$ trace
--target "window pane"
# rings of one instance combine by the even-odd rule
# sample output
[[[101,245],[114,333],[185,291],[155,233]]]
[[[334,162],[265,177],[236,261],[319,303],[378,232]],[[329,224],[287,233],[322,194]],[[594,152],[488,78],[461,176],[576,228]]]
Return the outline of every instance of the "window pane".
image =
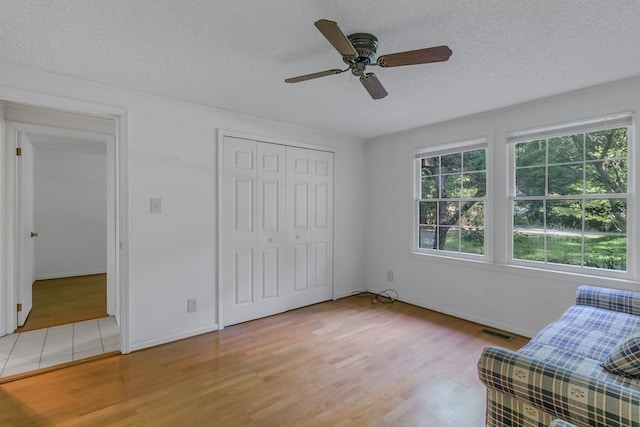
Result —
[[[441,201],[439,205],[439,225],[455,225],[459,224],[460,202],[456,201]]]
[[[574,135],[551,138],[548,141],[548,163],[551,164],[577,162],[583,162],[584,134],[578,134]]]
[[[460,198],[462,195],[462,187],[461,189],[462,181],[462,174],[457,174],[453,175],[443,175],[444,183],[444,188],[440,198]]]
[[[426,168],[422,168],[421,183],[421,198],[425,199],[428,198],[439,198],[439,188],[438,184],[440,177],[439,175],[432,175],[430,170]]]
[[[470,202],[464,203],[463,201],[463,208],[461,214],[461,223],[460,225],[468,227],[484,227],[484,202]]]
[[[484,228],[461,228],[461,244],[460,251],[464,253],[479,254],[484,254]]]
[[[582,164],[564,164],[566,165],[552,166],[548,166],[548,177],[549,195],[561,195],[582,194],[583,190],[582,186],[583,182],[583,173]]]
[[[547,225],[546,240],[547,262],[558,263],[570,265],[582,265],[582,201],[577,199],[575,200],[553,200],[547,201],[546,218]]]
[[[576,232],[580,233],[582,229],[582,200],[578,199],[571,199],[569,200],[548,200],[546,203],[546,227],[549,233],[559,233],[565,231],[571,233]]]
[[[626,233],[627,227],[627,200],[620,198],[614,198],[612,199],[607,199],[587,200],[585,203],[585,231],[589,232],[604,233]]]
[[[626,270],[626,262],[627,240],[626,235],[617,233],[609,233],[607,234],[587,234],[585,237],[584,251],[585,255],[585,266],[595,268],[624,271]]]
[[[437,225],[437,208],[438,202],[419,202],[419,223],[422,225]]]
[[[457,153],[453,154],[441,155],[441,160],[442,174],[447,173],[453,173],[461,171],[462,159],[462,153]]]
[[[513,207],[513,225],[515,229],[527,228],[534,229],[542,229],[544,226],[544,204],[542,200],[521,200],[519,201],[515,201]]]
[[[426,169],[430,170],[430,171],[432,175],[436,175],[440,174],[440,158],[439,156],[435,156],[433,157],[423,158],[422,161],[422,165],[421,165],[423,170]]]
[[[470,171],[482,171],[486,170],[486,149],[480,149],[478,150],[467,151],[463,153],[463,163],[465,172]]]
[[[546,236],[547,242],[547,262],[571,265],[582,265],[582,237],[580,233],[575,233],[563,232],[556,230],[549,230]]]
[[[620,128],[588,133],[586,133],[586,154],[587,160],[602,160],[616,158],[627,158],[627,128]]]
[[[620,160],[602,161],[591,162],[586,164],[586,194],[616,193],[627,193],[627,161],[618,159]]]
[[[460,233],[458,227],[439,227],[439,232],[440,234],[439,239],[441,243],[439,249],[450,251],[459,252],[459,244]]]
[[[526,231],[518,230],[513,233],[513,258],[518,259],[534,261],[544,261],[545,259],[544,231]]]
[[[515,146],[516,166],[520,167],[524,166],[543,165],[545,164],[546,156],[546,144],[545,140],[539,140],[533,141],[518,143]]]
[[[426,249],[437,249],[437,227],[433,226],[421,226],[419,229],[419,248]]]
[[[536,167],[532,168],[516,169],[516,196],[543,196],[546,194],[545,189],[545,167]]]
[[[462,176],[463,186],[463,197],[484,197],[486,194],[486,172],[479,172],[477,173],[466,173]]]

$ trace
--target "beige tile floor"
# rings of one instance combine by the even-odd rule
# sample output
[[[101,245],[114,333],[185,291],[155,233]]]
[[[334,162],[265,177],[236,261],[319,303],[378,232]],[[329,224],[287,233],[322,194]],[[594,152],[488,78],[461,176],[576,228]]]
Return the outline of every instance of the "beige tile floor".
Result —
[[[119,328],[113,316],[107,317],[26,332],[10,334],[0,338],[0,378],[64,363],[119,350]]]

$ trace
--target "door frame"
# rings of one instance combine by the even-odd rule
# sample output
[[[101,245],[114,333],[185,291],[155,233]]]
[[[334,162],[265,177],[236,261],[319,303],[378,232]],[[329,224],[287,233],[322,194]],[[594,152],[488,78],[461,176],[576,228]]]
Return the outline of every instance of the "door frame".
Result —
[[[335,171],[336,147],[293,142],[281,139],[254,135],[252,134],[222,129],[218,129],[217,136],[217,224],[216,232],[217,234],[217,246],[216,265],[217,273],[217,295],[218,299],[217,316],[218,329],[223,330],[225,324],[223,320],[224,314],[223,306],[224,302],[223,270],[222,255],[224,243],[222,238],[223,234],[223,189],[224,171],[223,156],[224,140],[225,136],[287,146],[299,148],[315,150],[333,153],[334,157],[334,174],[333,178],[335,188]],[[333,267],[331,272],[332,278],[332,299],[335,300],[335,263],[333,263]],[[332,231],[332,246],[335,241],[335,221]],[[335,207],[335,191],[333,203]],[[331,254],[335,254],[334,249]]]
[[[0,86],[0,100],[8,102],[55,110],[70,113],[113,119],[115,124],[115,134],[113,138],[111,159],[108,165],[108,179],[113,197],[109,196],[113,201],[111,218],[113,217],[112,230],[108,231],[113,235],[112,262],[108,269],[113,271],[113,296],[114,314],[120,327],[120,349],[123,354],[130,352],[129,343],[130,328],[129,324],[130,314],[128,273],[129,269],[128,260],[128,189],[127,110],[121,108]],[[0,138],[0,177],[5,183],[0,190],[5,195],[0,200],[0,255],[0,265],[2,273],[0,277],[0,301],[5,301],[0,306],[0,336],[14,331],[17,320],[15,315],[16,305],[16,293],[15,295],[17,257],[15,250],[17,243],[17,224],[15,176],[16,170],[15,141],[10,133],[16,123],[6,122],[4,131]],[[19,123],[20,128],[30,129],[43,128],[38,125]],[[72,131],[78,136],[85,131]],[[97,133],[88,132],[94,136]]]

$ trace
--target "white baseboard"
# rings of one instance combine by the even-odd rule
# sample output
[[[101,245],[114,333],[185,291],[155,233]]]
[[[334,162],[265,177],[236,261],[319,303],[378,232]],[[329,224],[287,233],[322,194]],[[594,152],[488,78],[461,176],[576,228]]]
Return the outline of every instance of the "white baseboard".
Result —
[[[103,274],[106,274],[106,271],[102,270],[97,271],[93,270],[88,271],[83,271],[63,273],[57,273],[37,275],[34,280],[46,280],[64,278],[83,276]]]
[[[354,295],[354,294],[367,291],[367,289],[363,287],[364,288],[353,289],[348,291],[348,292],[337,294],[333,299],[335,300],[343,298]]]
[[[434,311],[470,321],[476,323],[516,334],[530,338],[534,336],[538,331],[531,331],[496,322],[491,320],[450,309],[448,308],[435,305],[424,304],[406,299],[400,298],[397,300],[404,302]],[[382,291],[368,289],[369,291],[378,293]]]
[[[136,351],[155,346],[191,337],[218,330],[218,323],[211,325],[170,335],[142,341],[130,344],[129,349],[131,351]]]

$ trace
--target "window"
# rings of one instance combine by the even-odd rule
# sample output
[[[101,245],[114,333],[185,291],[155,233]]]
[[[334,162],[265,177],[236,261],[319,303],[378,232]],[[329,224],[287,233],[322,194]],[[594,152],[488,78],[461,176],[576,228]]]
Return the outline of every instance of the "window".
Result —
[[[486,151],[484,140],[479,140],[466,142],[463,149],[421,152],[416,154],[415,165],[416,186],[415,205],[417,221],[416,251],[445,251],[451,254],[463,254],[473,256],[481,256],[485,254],[485,204],[487,192]]]
[[[525,132],[511,137],[512,155],[512,259],[520,262],[542,264],[560,269],[579,270],[626,271],[629,250],[627,224],[629,200],[628,187],[628,140],[631,122],[630,114],[558,128]]]

